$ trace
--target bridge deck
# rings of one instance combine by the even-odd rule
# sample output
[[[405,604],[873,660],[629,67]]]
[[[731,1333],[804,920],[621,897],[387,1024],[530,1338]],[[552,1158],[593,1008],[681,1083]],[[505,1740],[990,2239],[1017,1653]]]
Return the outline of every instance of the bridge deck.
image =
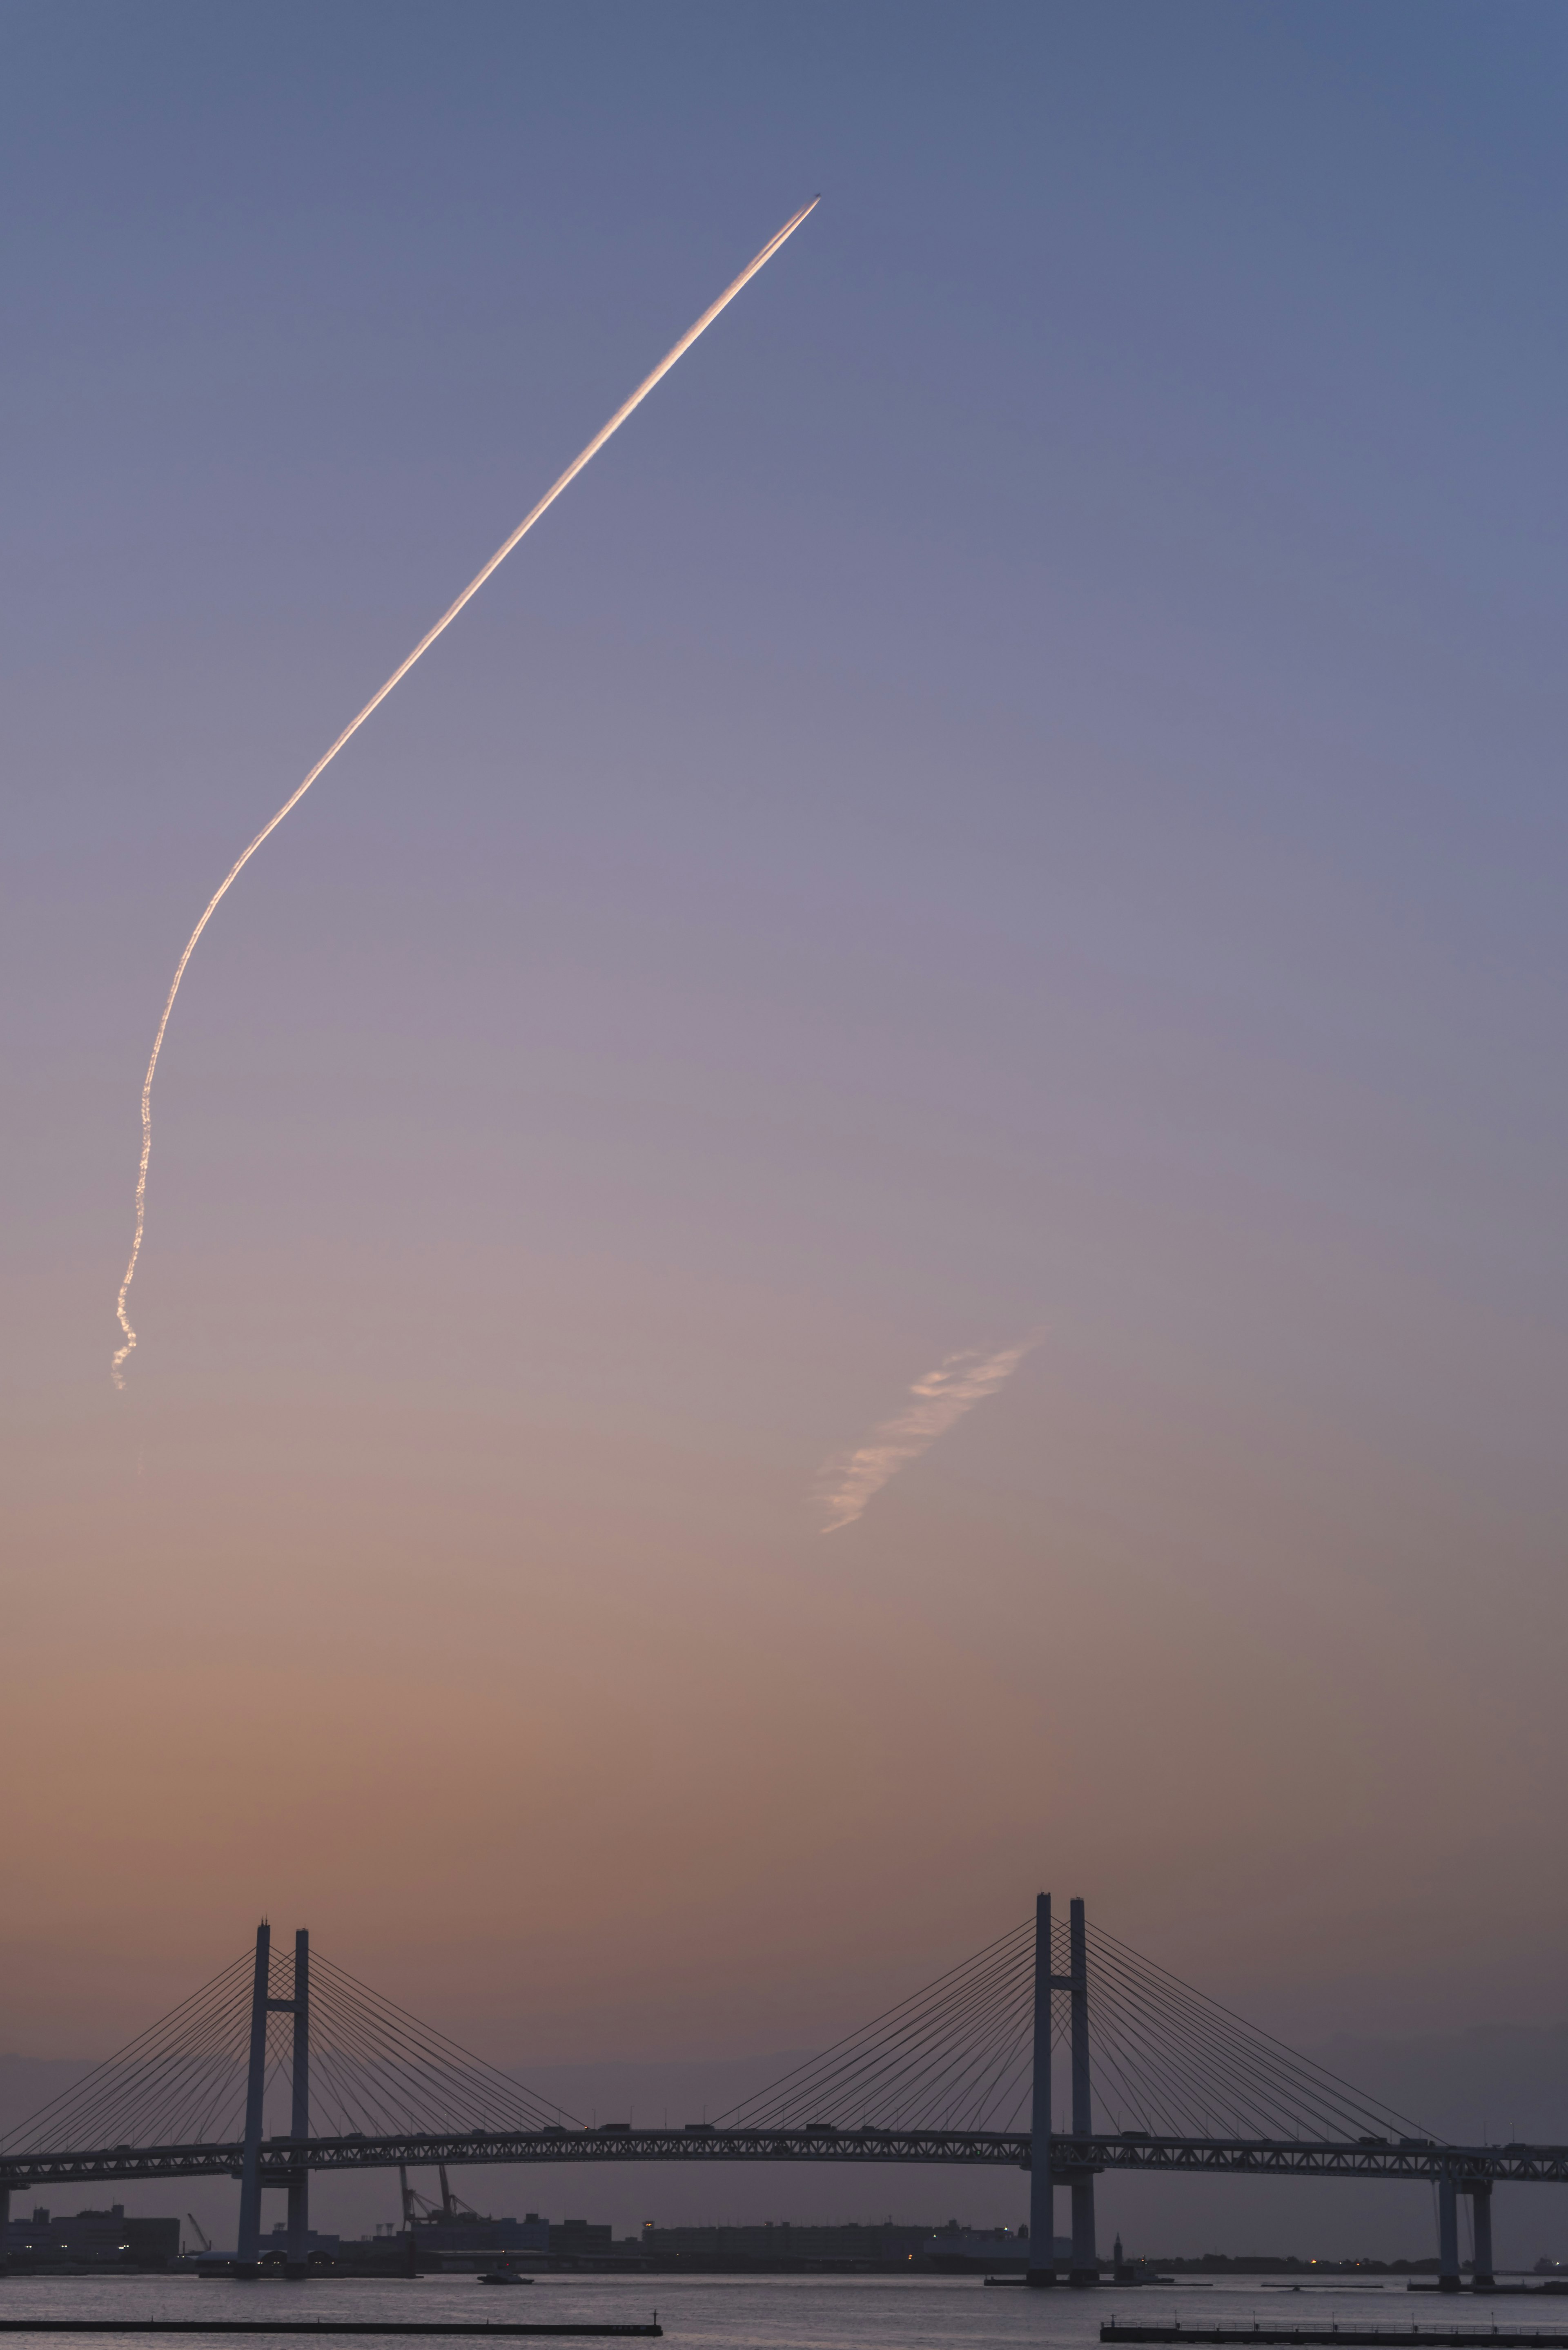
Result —
[[[268,2140],[260,2153],[263,2183],[280,2187],[297,2172],[376,2169],[408,2165],[549,2165],[618,2162],[846,2162],[1031,2168],[1031,2139],[1022,2132],[857,2129],[646,2129],[613,2126],[593,2129]],[[1568,2183],[1568,2145],[1454,2146],[1422,2140],[1234,2139],[1074,2135],[1053,2138],[1053,2178],[1064,2185],[1075,2176],[1113,2170],[1386,2178],[1417,2181],[1449,2176],[1459,2183]],[[0,2158],[0,2187],[13,2189],[137,2179],[239,2174],[244,2146],[234,2143],[57,2150]]]

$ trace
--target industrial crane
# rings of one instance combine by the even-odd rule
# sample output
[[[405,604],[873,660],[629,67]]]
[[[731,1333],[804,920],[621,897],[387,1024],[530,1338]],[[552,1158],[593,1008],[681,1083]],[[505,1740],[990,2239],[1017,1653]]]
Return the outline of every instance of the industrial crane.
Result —
[[[438,2166],[441,2192],[439,2204],[410,2185],[406,2164],[398,2165],[403,2223],[407,2247],[409,2275],[416,2274],[417,2262],[416,2229],[422,2220],[424,2225],[438,2218],[444,2223],[451,2224],[461,2216],[478,2218],[472,2206],[455,2195],[451,2187],[444,2163]]]

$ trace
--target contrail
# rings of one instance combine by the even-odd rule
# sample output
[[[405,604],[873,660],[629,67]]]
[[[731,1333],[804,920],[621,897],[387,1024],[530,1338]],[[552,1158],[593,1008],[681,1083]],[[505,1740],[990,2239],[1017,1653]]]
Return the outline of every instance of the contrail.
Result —
[[[902,1412],[878,1427],[867,1445],[829,1463],[825,1475],[832,1481],[822,1497],[831,1515],[821,1532],[828,1534],[857,1521],[869,1501],[902,1466],[918,1458],[979,1400],[995,1392],[1040,1338],[1033,1334],[1009,1348],[984,1358],[976,1348],[948,1355],[937,1368],[916,1381],[909,1391],[917,1400]]]
[[[250,858],[296,806],[354,734],[431,647],[542,515],[705,330],[806,218],[821,199],[815,196],[777,232],[746,267],[698,319],[587,445],[347,727],[236,860],[204,910],[179,960],[155,1035],[141,1095],[142,1145],[136,1193],[134,1238],[116,1308],[124,1340],[110,1362],[115,1387],[124,1388],[123,1363],[138,1343],[126,1312],[127,1295],[135,1274],[144,1232],[147,1177],[151,1149],[151,1097],[154,1076],[168,1023],[190,958],[212,915]]]

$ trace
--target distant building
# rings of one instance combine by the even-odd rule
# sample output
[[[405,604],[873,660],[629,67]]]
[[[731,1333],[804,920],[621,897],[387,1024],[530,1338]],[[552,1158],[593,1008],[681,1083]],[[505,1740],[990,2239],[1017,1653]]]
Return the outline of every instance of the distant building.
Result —
[[[906,2263],[917,2254],[927,2230],[883,2224],[805,2225],[768,2222],[755,2225],[660,2228],[648,2222],[641,2231],[640,2246],[643,2255],[662,2266],[723,2267],[790,2267],[804,2264],[873,2268]]]
[[[561,2222],[549,2224],[547,2249],[553,2255],[609,2254],[613,2247],[613,2233],[611,2224],[590,2223],[584,2220],[568,2219]]]
[[[338,2234],[320,2233],[314,2230],[307,2230],[306,2248],[307,2257],[314,2252],[334,2258],[339,2250],[341,2240]],[[288,2248],[288,2231],[286,2220],[280,2220],[274,2225],[269,2234],[262,2238],[261,2244],[264,2257],[274,2254],[286,2255]]]
[[[952,2221],[945,2230],[933,2230],[929,2225],[903,2225],[888,2222],[805,2225],[784,2222],[746,2226],[659,2227],[650,2222],[642,2229],[639,2248],[646,2259],[659,2267],[716,2270],[827,2268],[883,2271],[946,2264],[960,2269],[981,2263],[1027,2266],[1028,2237],[1002,2230],[971,2231]]]
[[[950,2221],[944,2230],[925,2234],[919,2250],[924,2261],[941,2268],[970,2270],[980,2267],[1028,2269],[1032,2256],[1027,2227],[1015,2231],[1005,2229],[974,2230]],[[1071,2259],[1072,2238],[1057,2237],[1053,2239],[1052,2262]]]
[[[534,2211],[520,2220],[508,2214],[495,2217],[454,2210],[417,2219],[414,2230],[414,2258],[420,2267],[457,2269],[500,2262],[625,2258],[625,2247],[618,2254],[611,2224],[571,2218],[556,2223]],[[389,2249],[394,2241],[406,2255],[408,2241],[406,2230],[393,2229],[378,2238],[377,2249]],[[345,2243],[340,2249],[346,2257],[371,2249]]]
[[[177,2262],[180,2252],[180,2223],[178,2218],[128,2218],[121,2204],[106,2210],[89,2210],[72,2215],[52,2215],[47,2207],[36,2207],[29,2218],[10,2220],[5,2230],[4,2252],[7,2262],[56,2265],[111,2265],[161,2267]]]
[[[416,2251],[421,2255],[519,2252],[546,2252],[555,2248],[551,2240],[556,2232],[548,2220],[530,2212],[521,2220],[512,2216],[494,2217],[457,2211],[453,2215],[418,2220],[416,2226]],[[610,2233],[607,2225],[602,2233],[607,2245]],[[582,2228],[583,2222],[570,2222],[566,2225]]]

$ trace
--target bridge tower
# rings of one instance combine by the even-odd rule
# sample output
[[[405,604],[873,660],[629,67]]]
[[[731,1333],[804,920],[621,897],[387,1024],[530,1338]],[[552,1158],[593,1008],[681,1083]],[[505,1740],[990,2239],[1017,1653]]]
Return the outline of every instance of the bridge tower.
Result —
[[[302,1929],[296,1934],[293,1996],[286,2000],[270,1998],[270,1925],[264,1919],[257,1930],[252,2003],[236,2274],[251,2278],[258,2274],[262,2184],[259,2163],[264,2128],[268,2015],[276,2012],[293,2016],[291,2125],[289,2137],[300,2148],[300,2158],[288,2177],[286,2268],[291,2276],[305,2274],[308,2237],[308,2171],[302,2156],[309,2133],[309,2042],[308,1933]]]
[[[1052,2172],[1052,1993],[1057,1983],[1052,1971],[1050,1894],[1037,1894],[1033,1981],[1030,2203],[1030,2248],[1027,2281],[1031,2287],[1054,2286],[1054,2183]]]
[[[1085,1918],[1084,1900],[1075,1898],[1070,1903],[1070,2033],[1073,2126],[1075,2137],[1087,2137],[1093,2131],[1089,2042]],[[1098,2272],[1096,2240],[1094,2172],[1079,2168],[1071,2174],[1072,2254],[1069,2282],[1075,2288],[1098,2285]]]
[[[309,1967],[307,1929],[297,1929],[296,1935],[292,2008],[291,2116],[290,2133],[299,2158],[287,2189],[286,2263],[290,2275],[304,2275],[308,2250],[308,2169],[303,2155],[309,2134]]]
[[[1057,2179],[1053,2165],[1052,2084],[1053,1993],[1061,1991],[1069,1994],[1072,2126],[1075,2136],[1087,2136],[1093,2127],[1089,2046],[1085,1915],[1081,1898],[1070,1902],[1070,1972],[1059,1976],[1052,1970],[1050,1894],[1037,1895],[1035,1939],[1031,2137],[1030,2284],[1037,2287],[1054,2284],[1054,2189]],[[1071,2189],[1073,2249],[1068,2282],[1081,2288],[1097,2283],[1093,2171],[1075,2168],[1064,2174]]]

